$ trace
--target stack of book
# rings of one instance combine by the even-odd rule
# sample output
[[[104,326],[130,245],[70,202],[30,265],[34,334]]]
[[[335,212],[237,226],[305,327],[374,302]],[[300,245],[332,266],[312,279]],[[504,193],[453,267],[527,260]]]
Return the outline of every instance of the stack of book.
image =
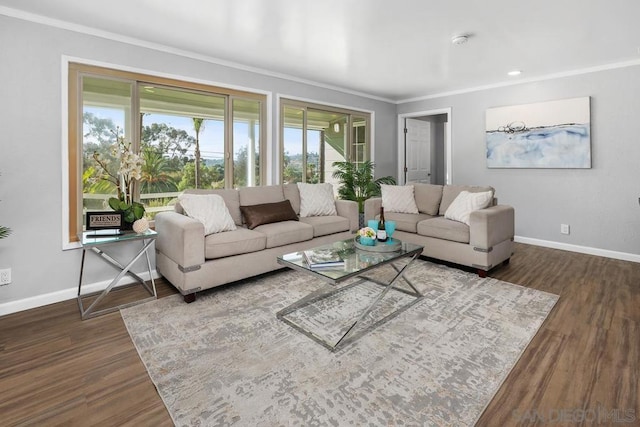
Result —
[[[345,262],[344,260],[337,251],[329,249],[324,249],[320,250],[316,249],[317,250],[307,250],[303,251],[303,254],[305,261],[310,268],[318,268],[339,267],[344,266]]]

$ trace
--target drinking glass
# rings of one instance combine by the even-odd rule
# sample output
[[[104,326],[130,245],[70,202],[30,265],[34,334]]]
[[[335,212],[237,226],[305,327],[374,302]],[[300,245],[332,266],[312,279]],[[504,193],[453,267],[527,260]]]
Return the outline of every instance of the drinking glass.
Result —
[[[392,237],[393,234],[396,228],[396,222],[392,220],[388,220],[386,221],[385,222],[385,229],[388,237]]]

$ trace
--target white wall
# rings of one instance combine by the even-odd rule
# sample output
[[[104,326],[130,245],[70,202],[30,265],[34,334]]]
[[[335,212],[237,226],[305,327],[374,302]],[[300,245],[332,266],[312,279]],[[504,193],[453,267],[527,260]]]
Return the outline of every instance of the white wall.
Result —
[[[513,205],[516,211],[516,235],[523,241],[640,261],[640,208],[638,201],[640,192],[640,65],[466,93],[406,103],[398,106],[398,114],[452,107],[452,183],[457,184],[486,184],[496,187],[498,202]],[[513,105],[585,96],[591,96],[591,124],[592,168],[579,170],[565,169],[488,169],[486,165],[485,112],[490,107]],[[560,223],[571,225],[571,235],[560,234]]]
[[[277,130],[276,121],[277,95],[292,96],[374,112],[375,126],[376,159],[382,174],[394,173],[396,162],[394,151],[396,108],[394,104],[307,84],[223,66],[210,62],[131,45],[8,17],[0,15],[0,100],[1,142],[0,163],[0,224],[11,227],[14,234],[0,241],[0,268],[12,267],[13,283],[0,287],[0,315],[10,312],[74,297],[77,288],[81,250],[62,250],[62,212],[66,207],[62,200],[62,57],[68,56],[204,81],[271,92],[271,138],[275,153]],[[86,270],[86,283],[102,282],[114,276],[114,270],[94,258]]]

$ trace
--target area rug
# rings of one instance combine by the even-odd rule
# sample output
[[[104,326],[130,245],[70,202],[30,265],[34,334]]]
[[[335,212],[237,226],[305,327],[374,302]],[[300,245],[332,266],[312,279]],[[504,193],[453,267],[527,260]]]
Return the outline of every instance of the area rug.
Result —
[[[303,273],[288,270],[203,294],[192,304],[186,305],[178,295],[121,310],[122,317],[143,362],[175,424],[181,426],[326,426],[360,425],[383,426],[470,426],[476,422],[557,301],[558,296],[489,278],[483,279],[466,272],[418,260],[407,271],[406,275],[425,296],[421,301],[387,322],[370,331],[340,351],[332,352],[276,318],[276,312],[325,285]],[[376,277],[386,274],[382,268],[376,271]]]

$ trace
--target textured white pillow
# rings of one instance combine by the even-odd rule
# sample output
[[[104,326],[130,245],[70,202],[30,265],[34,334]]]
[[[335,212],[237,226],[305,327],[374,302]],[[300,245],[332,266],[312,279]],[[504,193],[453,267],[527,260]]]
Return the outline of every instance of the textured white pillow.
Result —
[[[449,206],[444,215],[445,218],[464,223],[468,225],[470,224],[470,216],[471,212],[488,207],[492,199],[493,195],[492,191],[471,193],[467,191],[461,191],[459,194]]]
[[[178,200],[182,207],[186,215],[199,221],[204,225],[206,235],[222,232],[236,230],[236,226],[222,197],[214,194],[182,194],[178,196]]]
[[[338,215],[335,206],[335,199],[333,191],[333,187],[331,183],[313,184],[301,183],[297,183],[300,195],[300,217],[324,216],[333,215]]]
[[[418,214],[419,212],[415,201],[414,192],[414,185],[408,185],[402,186],[381,184],[382,205],[386,211],[392,212]]]

